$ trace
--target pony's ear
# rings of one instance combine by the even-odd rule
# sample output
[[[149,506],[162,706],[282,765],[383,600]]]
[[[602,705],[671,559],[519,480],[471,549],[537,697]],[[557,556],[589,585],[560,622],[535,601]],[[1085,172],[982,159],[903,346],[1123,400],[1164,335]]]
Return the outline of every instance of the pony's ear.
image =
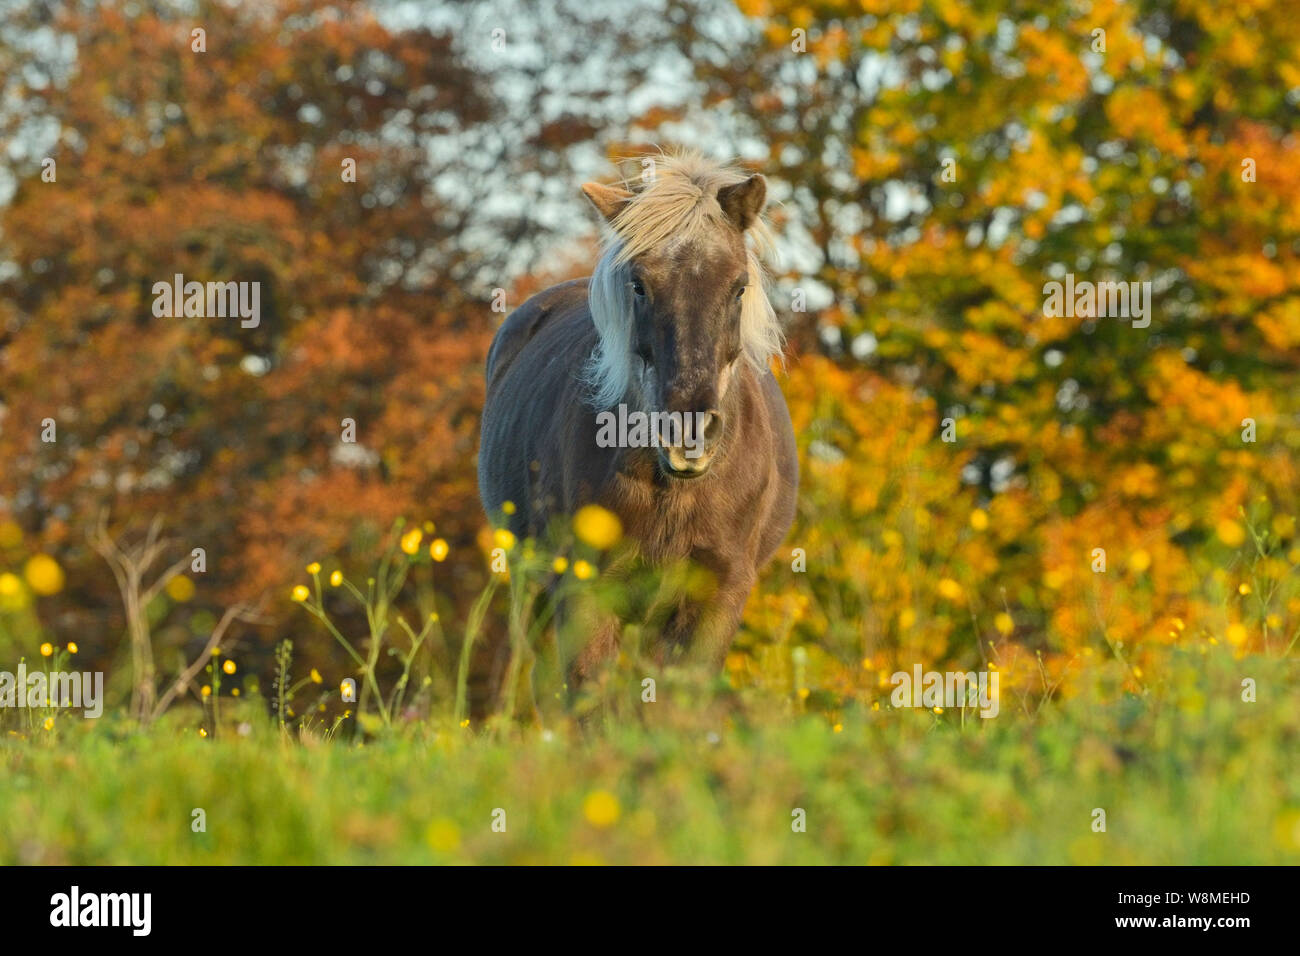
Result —
[[[608,186],[595,182],[587,182],[581,187],[584,194],[606,221],[612,222],[634,196],[631,192],[615,187]]]
[[[717,197],[718,202],[725,214],[742,232],[752,226],[764,207],[766,196],[766,184],[763,176],[755,174],[741,182],[718,189]]]

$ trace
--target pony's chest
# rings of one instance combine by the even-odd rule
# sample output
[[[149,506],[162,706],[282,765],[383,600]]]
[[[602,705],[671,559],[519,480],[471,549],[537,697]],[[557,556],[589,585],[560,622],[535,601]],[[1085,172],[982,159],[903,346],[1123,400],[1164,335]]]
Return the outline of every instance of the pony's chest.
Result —
[[[651,494],[624,501],[618,511],[628,536],[637,541],[641,558],[651,563],[658,564],[697,557],[703,553],[715,554],[742,546],[743,529],[716,497],[706,494]]]

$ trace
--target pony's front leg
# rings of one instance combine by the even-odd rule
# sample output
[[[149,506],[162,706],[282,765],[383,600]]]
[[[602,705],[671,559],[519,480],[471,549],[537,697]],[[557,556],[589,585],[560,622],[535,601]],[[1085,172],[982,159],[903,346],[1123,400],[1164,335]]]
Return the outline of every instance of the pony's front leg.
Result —
[[[617,658],[621,645],[622,622],[609,610],[600,606],[599,602],[584,592],[570,597],[557,608],[554,634],[557,645],[557,656],[561,672],[565,674],[569,703],[573,704],[583,689],[599,684],[613,661]]]
[[[716,673],[722,669],[740,623],[746,601],[754,583],[755,576],[739,574],[725,578],[721,586],[708,597],[688,601],[676,612],[663,633],[655,656],[660,665],[671,662],[683,662]]]

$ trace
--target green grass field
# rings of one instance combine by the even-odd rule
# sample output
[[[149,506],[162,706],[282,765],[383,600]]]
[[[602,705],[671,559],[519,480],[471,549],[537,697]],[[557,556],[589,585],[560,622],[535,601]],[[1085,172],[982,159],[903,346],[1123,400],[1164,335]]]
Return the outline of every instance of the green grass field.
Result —
[[[487,731],[419,722],[358,744],[346,738],[283,737],[258,700],[224,705],[221,733],[202,739],[197,709],[177,709],[147,732],[137,732],[119,715],[93,720],[61,718],[52,732],[38,725],[5,734],[0,792],[0,862],[7,864],[237,864],[450,863],[1255,864],[1300,862],[1300,709],[1292,661],[1170,652],[1166,677],[1145,697],[1083,694],[1042,704],[1008,701],[998,718],[982,720],[921,710],[850,708],[834,726],[824,715],[800,712],[798,699],[714,689],[676,705],[672,695],[603,727],[558,726]],[[1242,675],[1257,681],[1257,703],[1241,700]],[[1106,832],[1093,832],[1095,808],[1106,811]],[[196,807],[205,812],[206,831],[192,828]],[[806,832],[794,832],[795,809],[804,810]]]

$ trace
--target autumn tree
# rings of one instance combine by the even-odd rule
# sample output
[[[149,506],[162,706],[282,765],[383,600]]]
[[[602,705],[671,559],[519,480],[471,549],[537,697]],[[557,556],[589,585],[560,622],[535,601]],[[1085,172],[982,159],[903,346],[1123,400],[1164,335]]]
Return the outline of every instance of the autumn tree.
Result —
[[[473,263],[458,237],[469,204],[441,200],[436,181],[455,172],[456,157],[433,160],[429,145],[486,119],[487,101],[443,34],[387,28],[363,7],[306,0],[272,5],[201,3],[188,15],[167,4],[60,5],[28,11],[22,26],[75,44],[10,44],[3,51],[23,108],[5,114],[17,188],[0,215],[6,264],[0,321],[1,501],[32,539],[69,562],[68,618],[49,623],[86,644],[113,643],[101,614],[113,605],[111,580],[85,543],[84,530],[100,508],[109,508],[116,523],[162,516],[186,552],[201,547],[205,557],[187,574],[199,588],[196,607],[252,597],[299,574],[304,555],[322,555],[358,545],[357,560],[397,514],[417,508],[457,543],[471,540],[477,511],[473,475],[481,360],[491,328],[464,280]],[[178,275],[189,281],[256,284],[261,312],[255,320],[158,308],[158,287]],[[54,440],[42,440],[44,420],[53,422]]]

